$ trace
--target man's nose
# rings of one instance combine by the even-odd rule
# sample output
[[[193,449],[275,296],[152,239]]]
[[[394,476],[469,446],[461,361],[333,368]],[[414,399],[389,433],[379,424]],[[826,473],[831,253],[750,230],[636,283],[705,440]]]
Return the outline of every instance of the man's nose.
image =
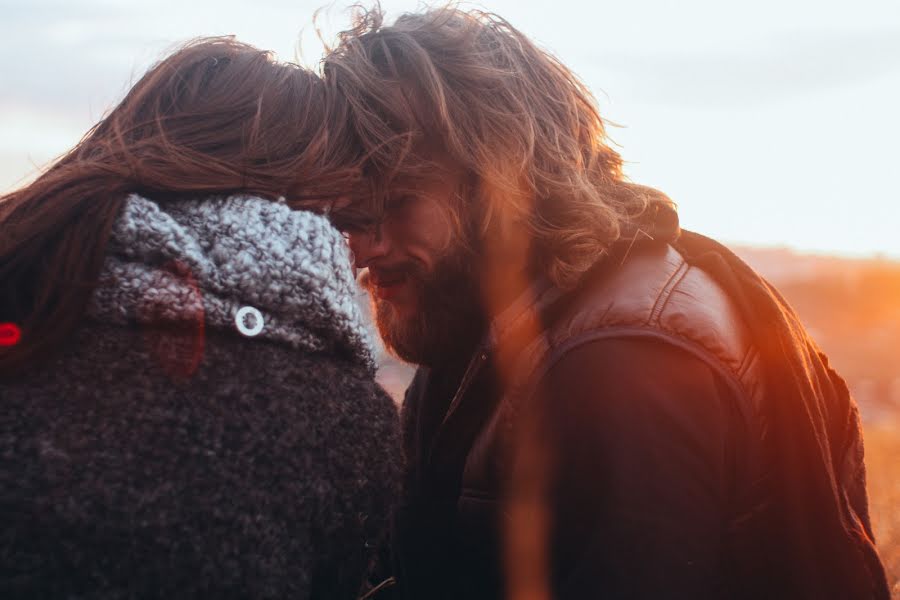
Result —
[[[356,233],[350,233],[348,237],[349,245],[354,258],[354,263],[357,268],[364,268],[368,267],[371,261],[387,256],[390,251],[390,242],[382,227],[377,226],[369,230]]]

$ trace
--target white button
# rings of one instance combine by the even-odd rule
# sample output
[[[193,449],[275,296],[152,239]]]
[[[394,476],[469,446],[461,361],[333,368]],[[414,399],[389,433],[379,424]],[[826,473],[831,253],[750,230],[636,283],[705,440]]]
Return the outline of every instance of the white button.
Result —
[[[238,311],[235,318],[236,325],[240,333],[248,337],[253,337],[259,334],[263,330],[264,324],[263,314],[256,308],[249,306],[245,306]],[[250,327],[248,327],[246,321],[248,316],[252,318]]]

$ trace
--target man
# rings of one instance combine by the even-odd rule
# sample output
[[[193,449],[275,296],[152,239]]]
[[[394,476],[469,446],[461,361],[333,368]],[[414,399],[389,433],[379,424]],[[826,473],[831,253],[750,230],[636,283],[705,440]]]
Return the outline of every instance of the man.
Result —
[[[403,402],[406,469],[404,497],[393,531],[394,572],[403,598],[709,598],[887,598],[888,591],[869,523],[857,409],[848,392],[777,292],[720,244],[680,229],[672,202],[656,191],[626,182],[590,93],[566,67],[496,16],[443,9],[403,17],[385,27],[378,11],[367,13],[325,61],[325,78],[353,105],[354,125],[370,156],[374,201],[358,218],[344,224],[365,286],[371,291],[379,330],[388,348],[419,368]]]

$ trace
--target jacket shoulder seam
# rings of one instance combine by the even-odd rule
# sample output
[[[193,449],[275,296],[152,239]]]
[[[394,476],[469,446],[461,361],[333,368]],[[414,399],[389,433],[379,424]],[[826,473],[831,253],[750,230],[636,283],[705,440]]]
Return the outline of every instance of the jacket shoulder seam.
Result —
[[[688,265],[682,258],[677,268],[669,275],[664,286],[657,296],[650,313],[645,323],[649,325],[658,319],[669,299],[673,290],[684,277],[688,270]]]
[[[649,327],[619,326],[612,326],[594,329],[570,338],[560,345],[549,349],[547,353],[532,370],[533,376],[528,379],[530,383],[524,388],[529,399],[547,374],[562,358],[575,349],[588,343],[608,339],[619,339],[638,338],[655,339],[682,349],[700,359],[723,377],[740,399],[749,400],[749,395],[738,373],[715,355],[695,342],[682,338],[661,330]]]

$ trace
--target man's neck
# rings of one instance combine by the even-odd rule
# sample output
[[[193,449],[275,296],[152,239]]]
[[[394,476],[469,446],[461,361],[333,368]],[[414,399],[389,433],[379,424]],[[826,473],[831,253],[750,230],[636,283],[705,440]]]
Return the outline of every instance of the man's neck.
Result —
[[[481,288],[482,302],[488,317],[487,322],[491,322],[507,310],[528,290],[532,287],[535,278],[521,265],[510,264],[509,262],[492,261],[485,265],[481,275]]]

